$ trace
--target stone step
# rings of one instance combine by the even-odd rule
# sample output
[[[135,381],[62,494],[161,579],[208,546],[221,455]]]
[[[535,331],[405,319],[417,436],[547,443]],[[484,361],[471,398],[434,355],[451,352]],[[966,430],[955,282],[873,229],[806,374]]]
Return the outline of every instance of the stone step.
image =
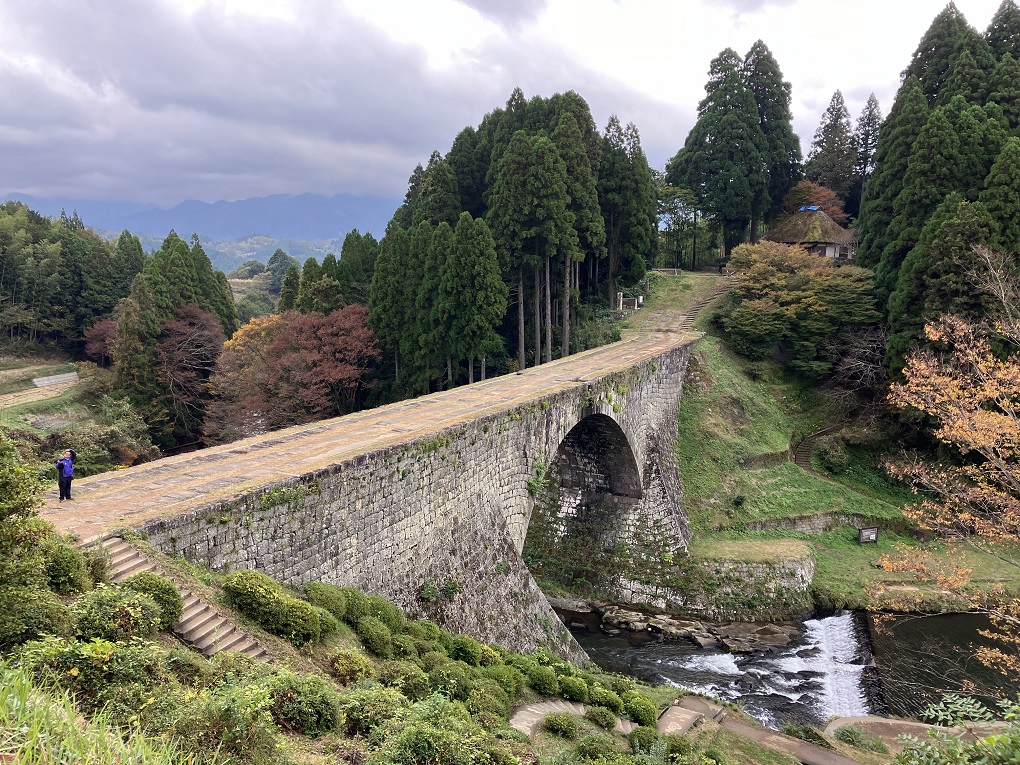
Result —
[[[172,627],[175,634],[186,642],[191,644],[205,656],[210,657],[223,650],[237,650],[259,661],[270,662],[271,658],[266,650],[257,641],[216,611],[213,607],[192,591],[178,586],[183,602],[182,618]],[[109,554],[108,572],[112,581],[120,583],[132,575],[144,571],[153,571],[158,574],[165,575],[156,564],[121,537],[112,536],[101,539],[79,540],[79,546],[98,544]]]
[[[704,714],[677,706],[670,706],[659,719],[657,727],[660,733],[686,733],[704,719]]]

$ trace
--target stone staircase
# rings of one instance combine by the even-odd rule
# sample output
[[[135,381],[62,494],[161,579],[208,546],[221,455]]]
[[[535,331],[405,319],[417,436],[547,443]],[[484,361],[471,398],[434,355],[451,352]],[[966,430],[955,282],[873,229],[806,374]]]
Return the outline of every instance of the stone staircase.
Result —
[[[811,459],[816,442],[820,439],[843,428],[843,424],[841,423],[823,429],[809,435],[802,440],[793,448],[792,457],[792,461],[799,467],[811,474],[815,475],[819,475],[812,466]]]
[[[208,657],[227,650],[235,651],[264,662],[271,661],[267,651],[254,639],[218,612],[214,607],[192,591],[177,585],[183,600],[183,611],[180,619],[172,628],[176,635]],[[132,575],[145,571],[150,571],[165,576],[156,564],[121,537],[114,536],[103,539],[100,543],[109,555],[108,571],[112,581],[119,584]]]
[[[679,330],[693,330],[694,321],[700,312],[707,306],[732,287],[733,283],[733,276],[728,276],[719,278],[713,291],[709,294],[697,301],[683,316],[678,326]]]

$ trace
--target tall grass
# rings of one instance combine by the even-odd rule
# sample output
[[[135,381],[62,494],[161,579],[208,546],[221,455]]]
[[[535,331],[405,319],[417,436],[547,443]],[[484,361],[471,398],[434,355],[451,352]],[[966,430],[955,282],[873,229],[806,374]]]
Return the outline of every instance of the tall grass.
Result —
[[[44,691],[33,686],[25,673],[0,662],[0,762],[11,762],[20,765],[70,765],[75,762],[91,765],[191,765],[193,758],[180,750],[172,743],[135,734],[122,738],[120,731],[103,714],[95,715],[88,722],[78,715],[73,703],[66,693]]]

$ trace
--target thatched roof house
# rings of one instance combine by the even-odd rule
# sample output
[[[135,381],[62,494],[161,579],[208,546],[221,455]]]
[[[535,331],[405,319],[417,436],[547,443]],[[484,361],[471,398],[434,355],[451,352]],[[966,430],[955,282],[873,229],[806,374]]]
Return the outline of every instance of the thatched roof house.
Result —
[[[769,231],[764,238],[770,241],[804,246],[811,254],[847,261],[854,259],[856,252],[856,239],[853,232],[840,226],[821,210],[813,207],[803,207],[799,211]]]

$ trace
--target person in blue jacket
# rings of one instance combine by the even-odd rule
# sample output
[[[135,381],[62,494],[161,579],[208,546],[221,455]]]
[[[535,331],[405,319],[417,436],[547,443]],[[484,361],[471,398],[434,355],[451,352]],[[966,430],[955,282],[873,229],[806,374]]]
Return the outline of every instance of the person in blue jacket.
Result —
[[[73,449],[66,449],[62,457],[55,462],[58,473],[58,482],[60,494],[60,501],[71,500],[71,484],[74,472],[73,462],[76,455]]]

